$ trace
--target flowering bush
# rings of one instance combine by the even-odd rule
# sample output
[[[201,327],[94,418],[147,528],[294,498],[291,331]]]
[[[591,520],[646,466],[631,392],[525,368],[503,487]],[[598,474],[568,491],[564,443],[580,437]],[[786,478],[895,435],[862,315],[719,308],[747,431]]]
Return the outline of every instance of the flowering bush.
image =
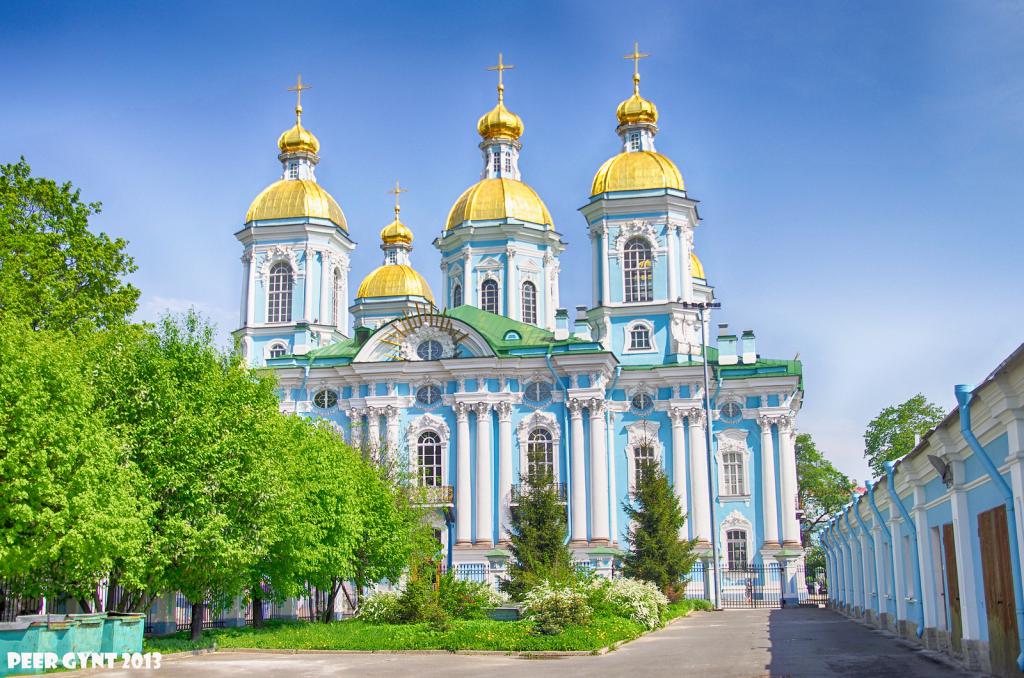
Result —
[[[593,611],[587,600],[585,593],[575,588],[553,585],[545,581],[529,591],[524,598],[524,613],[527,618],[532,619],[536,627],[541,633],[553,635],[560,633],[567,625],[584,625],[590,621]]]
[[[396,592],[378,592],[364,600],[360,606],[356,616],[363,621],[374,624],[380,624],[397,623],[399,615],[399,602],[400,594]]]
[[[602,598],[616,614],[632,619],[649,630],[661,627],[665,610],[669,602],[667,598],[653,583],[629,578],[591,580],[588,584],[591,599]]]
[[[486,616],[486,609],[500,606],[507,602],[507,597],[497,592],[490,584],[459,579],[450,571],[441,576],[439,587],[439,601],[442,608],[452,616],[459,619],[481,618]]]

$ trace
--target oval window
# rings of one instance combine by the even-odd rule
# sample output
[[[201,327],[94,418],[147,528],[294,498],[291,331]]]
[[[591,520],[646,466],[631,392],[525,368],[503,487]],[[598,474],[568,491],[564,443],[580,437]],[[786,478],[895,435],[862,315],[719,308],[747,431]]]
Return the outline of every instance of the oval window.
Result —
[[[337,395],[335,391],[329,389],[325,389],[318,392],[314,395],[313,402],[315,406],[322,409],[326,409],[334,407],[337,403]]]
[[[552,391],[550,383],[542,381],[534,381],[527,384],[524,393],[524,400],[535,403],[542,403],[550,400]]]
[[[742,408],[737,402],[727,402],[720,409],[720,417],[727,420],[735,420],[740,418],[742,413]]]
[[[417,403],[423,406],[432,406],[441,400],[441,389],[436,385],[426,385],[420,387],[416,392],[416,399]]]
[[[631,408],[636,411],[641,412],[646,412],[652,409],[654,404],[651,396],[645,393],[638,393],[633,396],[631,400]]]
[[[428,361],[441,359],[443,350],[441,343],[436,340],[428,340],[419,344],[417,348],[417,355],[421,360]]]

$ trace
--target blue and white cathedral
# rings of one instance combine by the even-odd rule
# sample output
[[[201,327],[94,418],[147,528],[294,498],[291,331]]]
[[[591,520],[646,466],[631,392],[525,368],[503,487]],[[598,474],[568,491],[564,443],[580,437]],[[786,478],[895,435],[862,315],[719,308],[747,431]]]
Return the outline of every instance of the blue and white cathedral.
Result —
[[[517,502],[520,479],[538,464],[552,473],[566,502],[574,558],[602,569],[621,551],[629,525],[622,504],[630,501],[639,462],[654,459],[665,471],[688,518],[680,538],[695,538],[706,563],[715,534],[721,567],[736,570],[752,563],[780,562],[793,575],[786,594],[795,596],[801,564],[793,422],[803,400],[801,363],[759,357],[753,331],[731,334],[723,327],[706,356],[711,373],[710,422],[705,407],[703,334],[710,332],[709,312],[702,323],[693,303],[714,301],[714,290],[693,247],[700,217],[676,164],[656,150],[658,108],[640,94],[640,76],[634,67],[633,93],[616,108],[619,151],[597,169],[575,235],[591,256],[592,302],[570,314],[559,302],[560,260],[567,246],[538,193],[525,180],[519,168],[524,122],[505,106],[500,59],[498,103],[477,122],[484,165],[479,179],[457,197],[432,244],[439,250],[442,279],[438,297],[409,261],[414,232],[400,220],[396,186],[395,218],[380,231],[381,262],[349,296],[348,271],[356,246],[351,231],[365,236],[365,228],[350,227],[337,201],[316,180],[320,142],[302,125],[301,80],[295,125],[278,138],[282,176],[254,198],[237,237],[244,249],[240,327],[235,333],[250,364],[276,370],[284,410],[329,421],[348,441],[405,467],[427,490],[435,527],[453,568],[475,568],[506,554],[509,509]],[[706,450],[710,423],[712,450]]]

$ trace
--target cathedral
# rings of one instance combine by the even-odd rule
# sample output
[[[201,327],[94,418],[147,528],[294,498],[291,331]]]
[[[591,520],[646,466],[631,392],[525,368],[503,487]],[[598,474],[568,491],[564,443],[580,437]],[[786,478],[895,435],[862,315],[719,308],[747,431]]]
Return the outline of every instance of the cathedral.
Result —
[[[388,457],[422,485],[450,567],[467,572],[507,555],[509,512],[519,498],[522,478],[539,467],[553,476],[568,515],[570,547],[578,561],[596,568],[607,567],[621,552],[629,526],[622,504],[630,502],[640,463],[653,460],[664,469],[688,518],[680,538],[694,538],[706,564],[714,541],[723,572],[776,561],[794,569],[802,570],[793,423],[802,401],[802,370],[799,361],[766,359],[758,355],[752,330],[734,334],[721,325],[714,346],[705,348],[715,291],[694,248],[700,216],[676,163],[657,151],[658,107],[640,94],[639,50],[633,49],[633,91],[616,109],[618,145],[595,173],[585,201],[574,246],[590,249],[592,301],[571,312],[559,305],[560,260],[567,246],[542,199],[519,170],[524,121],[505,105],[502,72],[509,67],[499,58],[497,104],[477,122],[483,165],[480,177],[456,197],[432,244],[440,252],[441,287],[435,292],[409,262],[415,234],[400,218],[397,184],[394,219],[380,230],[381,264],[361,281],[350,298],[349,263],[366,228],[350,225],[336,199],[316,181],[320,142],[302,123],[300,78],[295,124],[278,138],[282,176],[253,199],[237,237],[244,249],[240,325],[235,334],[250,365],[273,368],[279,381],[283,410],[326,420],[353,444]]]

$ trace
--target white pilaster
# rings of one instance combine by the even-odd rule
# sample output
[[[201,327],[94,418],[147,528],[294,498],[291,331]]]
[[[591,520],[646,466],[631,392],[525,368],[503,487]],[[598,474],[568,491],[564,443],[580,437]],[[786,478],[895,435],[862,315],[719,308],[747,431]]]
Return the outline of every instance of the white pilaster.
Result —
[[[470,484],[471,480],[469,425],[468,419],[469,405],[460,402],[455,405],[455,409],[457,421],[457,469],[455,510],[456,508],[456,544],[470,544],[472,528],[472,510],[471,506],[472,496]]]
[[[304,252],[304,274],[304,306],[302,316],[308,324],[313,322],[312,309],[312,293],[313,289],[312,260],[312,250],[307,246]]]
[[[758,418],[761,429],[761,460],[762,482],[760,487],[762,496],[762,510],[764,518],[764,547],[773,548],[779,545],[777,490],[777,484],[775,468],[775,453],[772,435],[772,426],[774,419],[768,416],[762,415]]]
[[[608,227],[604,222],[596,228],[600,228],[600,248],[601,252],[600,263],[602,274],[602,288],[601,305],[607,306],[610,302],[609,262],[610,251]]]
[[[509,516],[512,482],[512,435],[511,418],[512,404],[506,401],[497,403],[496,408],[498,414],[499,458],[498,489],[499,493],[499,529],[498,534],[499,541],[508,541]]]
[[[669,412],[672,428],[673,489],[683,514],[688,514],[688,502],[686,478],[685,442],[685,433],[684,422],[687,412],[683,408],[673,407]],[[688,527],[684,524],[679,532],[680,541],[688,539]]]
[[[906,569],[904,561],[904,553],[900,518],[890,518],[889,522],[890,532],[892,536],[892,551],[894,574],[894,592],[896,599],[897,620],[907,620],[907,608],[908,586],[912,586],[912,583],[906,581],[905,575]],[[898,510],[890,497],[890,514],[895,514]]]
[[[879,614],[888,614],[888,599],[886,583],[887,575],[885,568],[886,564],[884,557],[885,544],[881,527],[877,524],[871,529],[874,558],[875,588],[877,593],[877,597]]]
[[[492,484],[493,480],[492,467],[492,436],[491,403],[478,403],[473,406],[477,416],[476,452],[477,456],[476,473],[476,544],[486,546],[493,545],[493,535]]]
[[[591,399],[588,404],[590,415],[591,475],[591,542],[610,542],[610,523],[608,493],[608,467],[606,451],[606,430],[603,412],[606,405],[603,399]]]
[[[399,442],[399,412],[397,408],[389,405],[384,410],[386,422],[386,427],[385,442],[387,453],[393,462],[397,458],[397,454]]]
[[[251,249],[248,253],[249,257],[247,262],[248,280],[247,286],[248,292],[246,299],[246,304],[245,325],[250,326],[254,323],[256,290],[255,289],[255,263]]]
[[[693,537],[697,539],[701,546],[710,545],[711,531],[710,499],[708,484],[708,463],[705,430],[705,412],[699,408],[692,408],[687,412],[689,427],[690,451],[690,473],[691,521]]]
[[[914,506],[911,513],[915,525],[919,555],[918,559],[920,570],[917,574],[920,578],[922,587],[923,607],[926,628],[937,628],[938,620],[936,605],[936,590],[934,578],[929,570],[929,565],[933,559],[929,556],[933,553],[930,543],[930,532],[927,520],[927,515],[924,506],[926,500],[923,486],[914,486],[913,490]]]
[[[586,498],[585,446],[583,420],[583,403],[574,397],[568,404],[571,420],[571,503],[572,513],[571,536],[572,541],[582,543],[587,541]]]
[[[790,416],[779,417],[778,430],[780,445],[780,467],[782,499],[781,503],[782,517],[782,533],[784,546],[791,548],[799,548],[801,544],[801,538],[798,520],[796,516],[797,504],[797,485],[793,422]]]
[[[373,407],[368,408],[368,445],[370,450],[375,453],[379,451],[381,439],[380,432],[380,409]]]
[[[241,260],[243,264],[242,269],[242,279],[239,318],[241,327],[245,327],[249,325],[248,314],[248,300],[252,293],[250,278],[250,270],[252,267],[252,254],[251,250],[246,250],[242,255]]]
[[[971,541],[972,519],[968,504],[967,493],[961,484],[957,482],[951,495],[951,505],[954,539],[954,547],[957,564],[957,579],[961,602],[962,638],[972,640],[980,640],[981,611],[978,599],[973,593],[978,574],[972,550]],[[962,462],[954,462],[954,478],[963,479]],[[962,465],[959,469],[955,465]]]
[[[691,226],[684,226],[681,233],[681,241],[684,246],[681,257],[683,266],[683,274],[682,278],[683,296],[684,301],[692,302],[694,298],[693,279],[693,273],[691,266],[690,254],[693,249],[693,231]]]

